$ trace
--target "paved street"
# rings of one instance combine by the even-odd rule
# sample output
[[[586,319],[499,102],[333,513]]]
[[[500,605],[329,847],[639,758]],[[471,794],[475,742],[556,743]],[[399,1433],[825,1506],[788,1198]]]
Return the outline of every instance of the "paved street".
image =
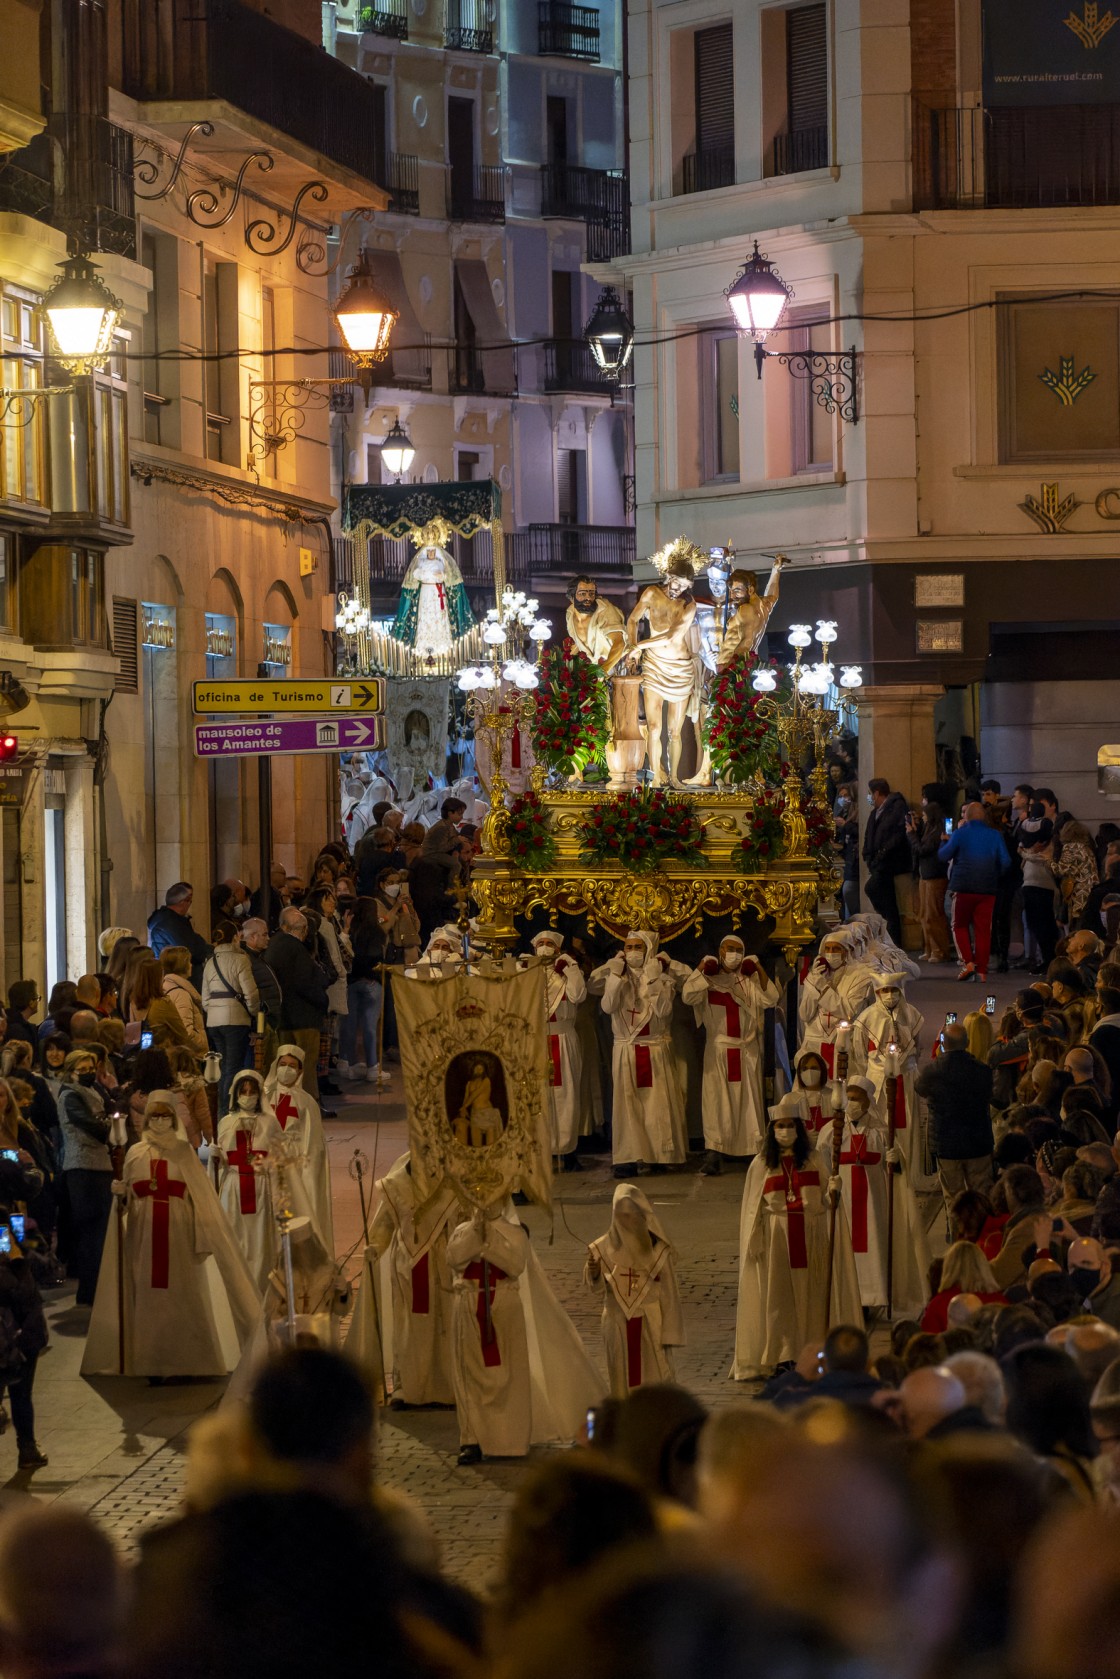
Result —
[[[11,1429],[0,1438],[0,1479],[5,1499],[30,1489],[41,1500],[63,1499],[93,1510],[126,1549],[145,1525],[174,1511],[180,1494],[185,1434],[193,1420],[220,1398],[220,1383],[150,1387],[143,1382],[109,1379],[87,1382],[78,1375],[86,1315],[72,1309],[72,1288],[58,1293],[49,1304],[53,1346],[40,1365],[36,1386],[39,1439],[51,1463],[32,1477],[14,1473],[16,1445]],[[679,1379],[712,1405],[732,1403],[742,1394],[728,1378],[733,1338],[741,1173],[708,1180],[686,1171],[644,1181],[680,1254],[680,1273],[689,1339],[678,1360]],[[450,1568],[474,1584],[492,1575],[498,1556],[505,1508],[522,1467],[505,1463],[461,1471],[454,1462],[458,1443],[453,1412],[384,1413],[381,1434],[382,1478],[418,1499],[439,1533]],[[542,1264],[593,1353],[598,1358],[597,1310],[580,1282],[586,1241],[605,1230],[613,1185],[606,1160],[588,1159],[586,1171],[558,1180],[554,1220],[531,1208],[522,1210]],[[355,1149],[360,1150],[372,1176],[381,1175],[406,1145],[399,1069],[388,1095],[377,1098],[359,1085],[339,1103],[339,1118],[328,1125],[339,1241],[353,1256],[349,1269],[356,1274],[362,1242],[358,1185],[349,1172]],[[945,967],[913,986],[909,995],[925,1015],[927,1046],[949,1007],[963,1013],[984,1003],[981,987],[954,984],[955,968]],[[1024,981],[1014,973],[990,981],[1001,1008]],[[931,1235],[940,1247],[941,1219],[935,1216]]]

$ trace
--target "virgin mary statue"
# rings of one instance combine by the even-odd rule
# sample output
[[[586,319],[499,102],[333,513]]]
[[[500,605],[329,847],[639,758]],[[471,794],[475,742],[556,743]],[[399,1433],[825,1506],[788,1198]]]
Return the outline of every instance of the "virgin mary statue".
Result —
[[[412,648],[420,658],[451,653],[454,641],[472,628],[474,621],[466,590],[457,564],[443,544],[450,537],[450,528],[440,521],[412,535],[412,541],[417,544],[417,552],[404,577],[397,611],[389,633],[397,640]]]

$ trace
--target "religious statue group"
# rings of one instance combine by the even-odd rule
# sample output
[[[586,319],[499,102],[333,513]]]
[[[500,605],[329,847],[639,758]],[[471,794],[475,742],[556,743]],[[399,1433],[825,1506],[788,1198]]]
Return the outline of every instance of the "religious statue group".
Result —
[[[763,594],[752,571],[733,569],[728,558],[705,556],[682,538],[654,558],[662,580],[643,589],[628,618],[613,603],[599,596],[595,580],[581,574],[569,582],[566,633],[577,654],[600,666],[610,682],[612,711],[612,783],[631,786],[644,760],[655,784],[702,786],[712,783],[710,757],[703,743],[709,695],[716,676],[757,652],[778,599],[783,556],[778,556]],[[697,767],[685,783],[680,776],[687,720],[691,723]],[[708,595],[700,600],[693,593],[698,566],[706,567]],[[621,742],[637,742],[637,749],[628,755],[618,751]]]

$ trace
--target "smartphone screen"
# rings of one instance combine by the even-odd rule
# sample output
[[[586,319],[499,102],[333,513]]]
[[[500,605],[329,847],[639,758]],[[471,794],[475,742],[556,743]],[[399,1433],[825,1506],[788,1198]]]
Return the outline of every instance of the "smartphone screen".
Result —
[[[943,1030],[939,1035],[939,1046],[942,1051],[944,1051],[945,1043],[945,1034]]]
[[[10,1254],[12,1250],[11,1232],[8,1225],[0,1225],[0,1254]]]
[[[25,1214],[9,1214],[9,1221],[11,1230],[17,1242],[23,1244],[25,1233]]]
[[[990,994],[986,997],[985,1006],[985,1013],[990,1016],[994,1015],[996,1007],[996,995]]]
[[[141,1032],[140,1041],[140,1049],[151,1049],[153,1041],[153,1035],[151,1029],[146,1029]]]
[[[0,1158],[14,1163],[18,1163],[19,1157],[18,1150],[14,1149],[5,1149],[0,1151]]]
[[[589,1444],[594,1442],[596,1433],[597,1417],[597,1407],[593,1406],[588,1409],[586,1419],[586,1436]]]
[[[952,818],[946,816],[944,823],[944,831],[947,836],[951,834],[953,830],[953,823]]]
[[[958,1018],[956,1011],[948,1011],[945,1016],[945,1025],[948,1026],[956,1023]]]

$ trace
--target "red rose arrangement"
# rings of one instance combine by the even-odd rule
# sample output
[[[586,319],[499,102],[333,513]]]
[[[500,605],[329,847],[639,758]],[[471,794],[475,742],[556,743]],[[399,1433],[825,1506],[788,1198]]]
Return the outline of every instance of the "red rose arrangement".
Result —
[[[570,638],[564,637],[558,645],[548,649],[541,660],[531,733],[535,761],[566,777],[580,776],[591,761],[605,763],[605,752],[610,736],[610,689],[601,669],[577,652]]]
[[[761,702],[782,702],[788,697],[789,681],[788,672],[772,660],[768,665],[778,684],[771,694],[757,694],[752,686],[752,678],[759,665],[757,658],[752,655],[738,660],[716,676],[709,695],[705,732],[714,771],[720,782],[740,787],[753,778],[775,778],[780,764],[780,744],[774,723],[772,703],[764,706]]]
[[[613,796],[596,805],[581,826],[580,835],[583,848],[595,862],[618,862],[632,872],[650,872],[667,863],[683,864],[699,869],[706,865],[701,851],[703,836],[702,826],[687,798],[665,787],[647,786]]]
[[[786,802],[781,792],[768,790],[757,798],[747,820],[747,830],[741,841],[742,860],[741,865],[745,871],[765,866],[781,854],[783,838],[781,819]]]
[[[514,798],[508,807],[505,829],[511,860],[521,869],[532,872],[548,869],[556,858],[556,841],[551,829],[549,811],[538,793],[529,791]]]

